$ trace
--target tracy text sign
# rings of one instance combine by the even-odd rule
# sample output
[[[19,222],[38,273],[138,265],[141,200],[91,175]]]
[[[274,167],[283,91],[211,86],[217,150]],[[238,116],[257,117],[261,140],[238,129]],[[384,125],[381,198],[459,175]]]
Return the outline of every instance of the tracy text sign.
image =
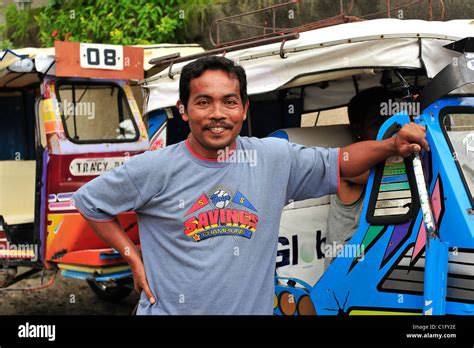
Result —
[[[99,175],[107,171],[119,166],[123,164],[127,157],[111,157],[107,158],[97,158],[75,159],[70,163],[70,173],[74,176],[94,176]]]

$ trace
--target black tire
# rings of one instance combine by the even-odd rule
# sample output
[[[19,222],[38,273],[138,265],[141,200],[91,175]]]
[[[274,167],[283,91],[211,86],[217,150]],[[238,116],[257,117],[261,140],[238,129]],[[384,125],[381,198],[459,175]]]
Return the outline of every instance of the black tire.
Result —
[[[93,280],[87,280],[88,284],[94,293],[102,300],[112,303],[119,303],[128,296],[132,292],[132,288],[127,286],[115,283],[106,282],[100,282]]]

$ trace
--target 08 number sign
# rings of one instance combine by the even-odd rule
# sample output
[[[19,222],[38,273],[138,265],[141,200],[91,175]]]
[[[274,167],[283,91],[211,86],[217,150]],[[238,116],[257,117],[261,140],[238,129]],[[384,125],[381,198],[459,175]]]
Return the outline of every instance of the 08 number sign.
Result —
[[[80,64],[81,68],[96,69],[123,70],[123,47],[119,45],[88,44],[80,44]]]

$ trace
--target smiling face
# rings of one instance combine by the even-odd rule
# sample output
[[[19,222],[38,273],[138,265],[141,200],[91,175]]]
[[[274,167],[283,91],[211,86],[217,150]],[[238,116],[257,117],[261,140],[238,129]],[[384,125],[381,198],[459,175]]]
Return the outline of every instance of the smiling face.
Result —
[[[228,146],[233,146],[240,131],[248,109],[248,100],[244,105],[241,101],[239,80],[234,74],[230,74],[222,70],[206,70],[202,75],[190,80],[190,92],[188,105],[184,106],[180,99],[176,105],[181,114],[184,121],[188,122],[191,132],[189,139],[190,145],[197,154],[203,157],[210,158],[218,158],[217,151],[223,149]]]

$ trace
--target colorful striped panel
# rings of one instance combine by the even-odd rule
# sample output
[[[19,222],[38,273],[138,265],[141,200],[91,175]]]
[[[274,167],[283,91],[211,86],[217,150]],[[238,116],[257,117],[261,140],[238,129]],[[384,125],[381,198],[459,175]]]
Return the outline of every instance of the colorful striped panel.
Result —
[[[408,181],[407,175],[405,173],[405,175],[383,176],[382,181],[382,183],[389,183],[400,182],[404,182]]]
[[[405,165],[404,163],[391,163],[386,160],[377,198],[374,214],[374,216],[387,216],[402,215],[408,213],[411,204],[412,198]]]
[[[376,208],[393,208],[397,207],[398,208],[402,208],[408,206],[411,202],[411,198],[406,198],[408,199],[403,199],[381,200],[377,201],[376,206]]]
[[[404,190],[400,191],[393,191],[383,192],[379,192],[377,200],[390,200],[398,198],[411,198],[411,191],[409,190]]]
[[[97,281],[109,281],[128,277],[132,276],[132,274],[131,269],[120,272],[105,275],[97,277],[95,277],[95,275],[90,273],[71,270],[67,270],[63,269],[61,273],[63,276],[71,278],[85,280],[90,279],[94,279]]]
[[[385,216],[398,215],[402,215],[408,213],[409,209],[409,207],[405,207],[407,208],[389,208],[379,209],[375,209],[374,216]]]
[[[103,275],[108,274],[119,272],[129,269],[129,265],[123,265],[107,267],[93,267],[77,265],[73,265],[60,263],[59,262],[58,267],[63,270],[69,270],[81,272],[86,273]]]
[[[401,183],[382,184],[380,186],[380,191],[383,192],[388,191],[392,191],[409,190],[410,188],[409,183],[407,182],[399,182]]]

